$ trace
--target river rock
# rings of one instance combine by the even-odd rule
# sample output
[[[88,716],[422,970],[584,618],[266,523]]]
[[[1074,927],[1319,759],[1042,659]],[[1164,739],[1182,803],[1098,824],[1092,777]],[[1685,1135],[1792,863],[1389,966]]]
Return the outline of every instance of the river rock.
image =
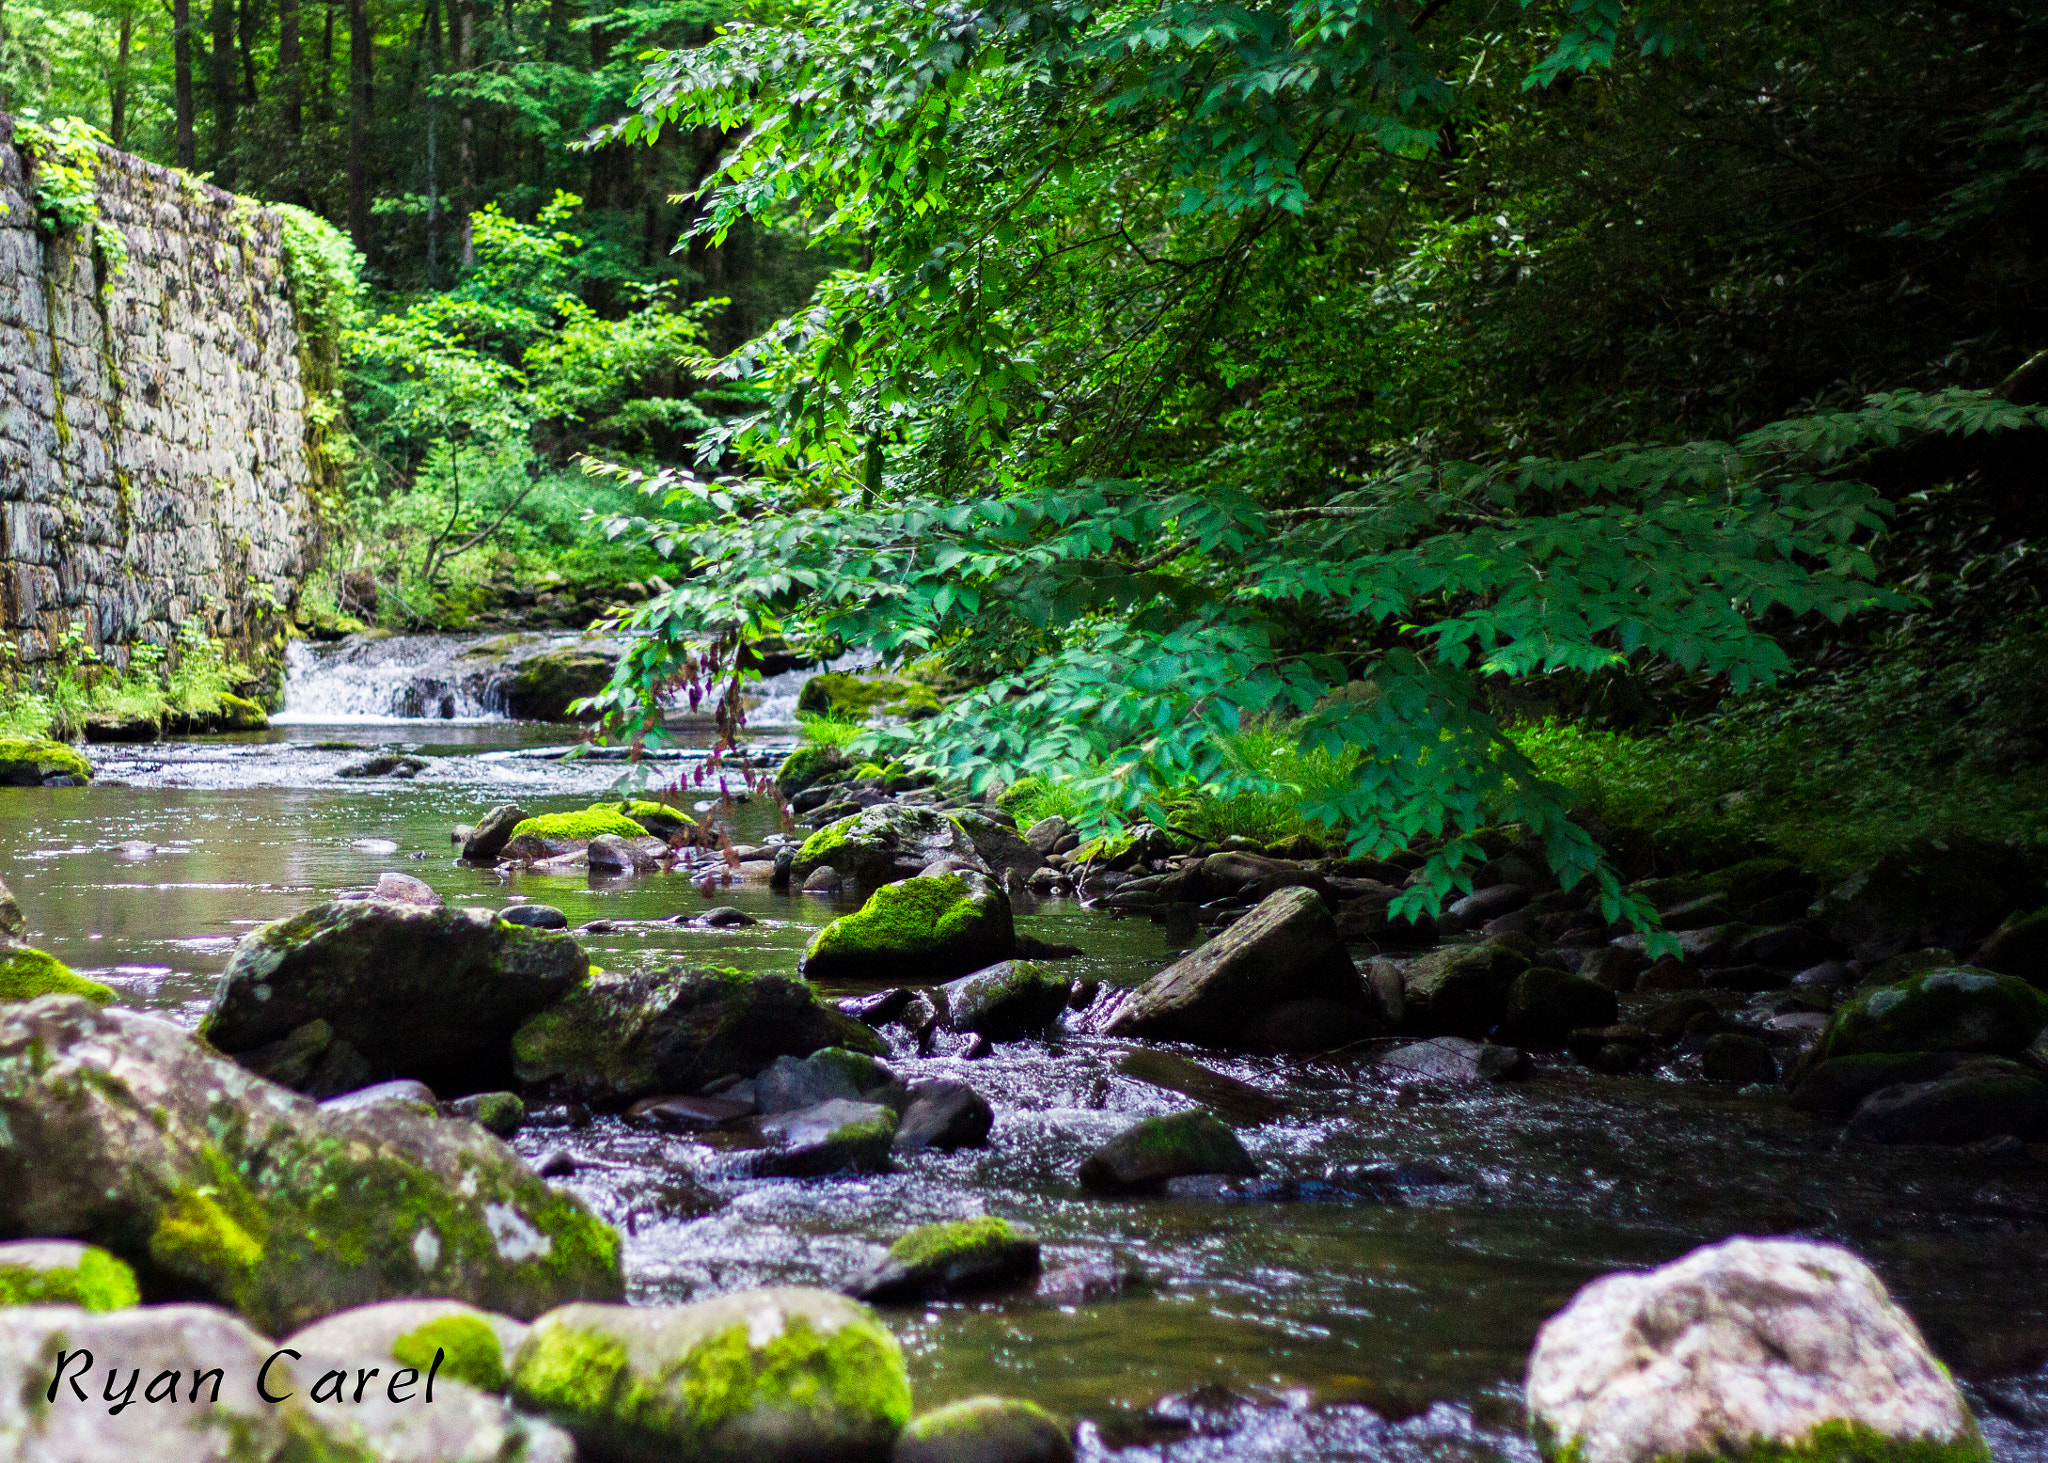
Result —
[[[1776,1082],[1778,1075],[1778,1060],[1769,1045],[1757,1037],[1741,1033],[1725,1032],[1708,1037],[1701,1051],[1701,1074],[1709,1081],[1731,1082],[1745,1085]]]
[[[1293,1000],[1319,999],[1354,1008],[1364,1005],[1364,986],[1325,903],[1312,889],[1294,886],[1272,893],[1236,923],[1148,981],[1101,1023],[1105,1034],[1241,1048],[1253,1044],[1251,1033],[1261,1020]]]
[[[867,1307],[827,1291],[785,1287],[740,1292],[680,1308],[575,1305],[550,1313],[537,1323],[515,1360],[512,1396],[520,1407],[552,1415],[569,1428],[589,1461],[687,1459],[701,1463],[882,1463],[911,1412],[910,1387],[898,1343]]]
[[[0,1004],[25,1001],[48,995],[72,995],[103,1005],[113,1001],[115,992],[104,984],[80,976],[49,954],[9,939],[0,939]]]
[[[1979,949],[1973,963],[1982,968],[2020,978],[2037,987],[2048,988],[2048,907],[2012,915],[1999,926]]]
[[[843,880],[838,870],[831,865],[827,864],[813,869],[800,885],[803,893],[830,897],[837,896],[841,891]]]
[[[1531,967],[1515,977],[1509,988],[1506,1009],[1499,1024],[1498,1037],[1503,1042],[1542,1052],[1562,1049],[1572,1029],[1612,1025],[1618,1018],[1618,1002],[1613,990],[1593,980],[1552,967]]]
[[[1143,1120],[1122,1132],[1091,1154],[1080,1167],[1080,1181],[1084,1188],[1100,1193],[1124,1193],[1157,1190],[1174,1177],[1213,1174],[1256,1178],[1259,1170],[1234,1133],[1207,1112],[1197,1110]]]
[[[800,747],[786,757],[775,773],[776,785],[785,799],[792,798],[810,787],[820,779],[844,768],[847,759],[837,746],[814,745]]]
[[[571,702],[598,694],[610,681],[617,656],[588,645],[572,645],[544,652],[523,659],[505,692],[506,711],[520,720],[563,721],[574,719],[569,709]]]
[[[138,1305],[140,1296],[134,1272],[129,1265],[104,1249],[72,1241],[39,1239],[0,1243],[0,1307],[39,1305],[69,1305],[95,1311],[118,1310]]]
[[[1008,960],[948,983],[936,992],[946,1026],[953,1031],[981,1033],[994,1041],[1011,1041],[1045,1034],[1067,1007],[1072,980],[1030,960]]]
[[[1961,1062],[1950,1074],[1930,1080],[1885,1087],[1868,1095],[1855,1110],[1846,1130],[1849,1138],[1878,1143],[1923,1143],[1959,1145],[2004,1135],[2026,1141],[2048,1139],[2048,1088],[2031,1069],[2002,1059],[1978,1057]]]
[[[1870,963],[1915,948],[1940,947],[1958,951],[1970,949],[2031,893],[2038,895],[2038,882],[2027,878],[2022,859],[2009,848],[1973,840],[1922,840],[1886,856],[1832,889],[1814,909],[1825,931],[1853,957]]]
[[[967,835],[982,865],[999,884],[1006,884],[1011,877],[1026,882],[1046,862],[1042,852],[1011,828],[981,813],[966,811],[950,815],[953,822]]]
[[[1030,1401],[978,1395],[913,1418],[898,1438],[890,1463],[1070,1463],[1076,1457],[1068,1425]]]
[[[1516,937],[1501,937],[1476,944],[1449,946],[1409,962],[1402,967],[1404,1005],[1408,1027],[1423,1034],[1449,1034],[1483,1038],[1507,1011],[1514,980],[1530,965],[1526,942],[1518,943]]]
[[[390,776],[403,780],[410,780],[429,765],[425,760],[417,757],[392,753],[375,753],[369,756],[337,767],[334,773],[337,777],[351,779],[370,779]]]
[[[531,816],[514,827],[502,855],[514,861],[542,864],[567,859],[587,864],[587,849],[592,840],[609,834],[629,841],[646,836],[643,828],[620,811],[617,804],[599,803],[578,811]]]
[[[891,1245],[885,1257],[848,1287],[857,1298],[872,1302],[915,1302],[997,1288],[1033,1278],[1041,1269],[1040,1245],[1036,1236],[995,1215],[923,1226],[903,1235]]]
[[[566,930],[568,926],[566,914],[558,908],[536,903],[521,903],[508,906],[499,912],[498,918],[508,923],[530,928],[549,930]]]
[[[439,894],[422,879],[394,871],[382,873],[371,891],[370,897],[376,900],[431,909],[441,907],[444,902]]]
[[[878,1033],[821,1002],[807,985],[783,977],[671,966],[662,971],[597,973],[551,1009],[532,1018],[513,1036],[512,1051],[518,1080],[554,1098],[615,1108],[657,1094],[699,1092],[721,1076],[757,1072],[781,1055],[802,1056],[832,1046],[880,1057],[888,1050]]]
[[[1847,1115],[1855,1110],[1867,1096],[1884,1088],[1928,1081],[1947,1075],[1970,1058],[1963,1052],[1915,1052],[1911,1053],[1876,1053],[1829,1059],[1810,1068],[1799,1078],[1790,1095],[1790,1106],[1799,1110]]]
[[[52,996],[0,1012],[0,1130],[12,1136],[0,1153],[0,1231],[62,1236],[99,1243],[173,1291],[219,1298],[274,1335],[343,1308],[424,1291],[517,1315],[531,1315],[570,1298],[613,1298],[621,1292],[617,1236],[571,1196],[548,1187],[506,1146],[471,1123],[438,1119],[393,1104],[338,1114],[253,1075],[165,1020]]]
[[[595,872],[609,874],[639,874],[655,871],[663,867],[667,848],[660,839],[647,835],[631,838],[610,834],[601,834],[591,839],[586,850],[589,867]]]
[[[667,1095],[638,1101],[627,1109],[626,1116],[629,1121],[648,1125],[668,1132],[689,1133],[709,1131],[726,1126],[755,1113],[754,1103],[717,1097]]]
[[[1931,969],[1892,985],[1865,992],[1840,1007],[1813,1051],[1813,1062],[1857,1054],[1952,1050],[2011,1056],[2020,1053],[2048,1024],[2048,996],[2019,979],[1965,966]]]
[[[760,1113],[770,1115],[799,1110],[840,1098],[881,1104],[900,1111],[909,1104],[910,1093],[892,1070],[869,1055],[840,1048],[825,1048],[802,1059],[781,1055],[753,1079],[755,1101]]]
[[[800,961],[799,970],[809,980],[886,980],[936,983],[1007,960],[1015,943],[1009,898],[984,875],[950,873],[907,879],[877,888],[859,912],[833,921],[814,936]]]
[[[1646,1463],[1677,1458],[1734,1459],[1768,1448],[1772,1456],[1883,1457],[1885,1441],[1949,1447],[1942,1459],[1985,1459],[1989,1456],[1956,1385],[1869,1268],[1845,1249],[1802,1241],[1737,1239],[1698,1250],[1653,1272],[1610,1275],[1587,1286],[1540,1330],[1531,1356],[1525,1387],[1531,1425],[1548,1456],[1588,1463]],[[1937,1456],[1905,1448],[1899,1456]]]
[[[896,1153],[908,1153],[931,1149],[950,1152],[959,1148],[985,1146],[995,1118],[990,1104],[966,1084],[948,1079],[937,1079],[914,1084],[891,1145]]]
[[[487,1393],[502,1393],[509,1383],[512,1360],[530,1329],[527,1324],[453,1300],[395,1300],[339,1312],[295,1333],[281,1344],[304,1353],[393,1361],[426,1374],[433,1366],[437,1350],[443,1355],[438,1376],[451,1377]]]
[[[1061,846],[1070,838],[1077,840],[1073,846],[1078,846],[1078,836],[1070,821],[1060,815],[1050,815],[1036,821],[1023,834],[1024,841],[1042,857],[1064,851]]]
[[[500,1138],[509,1138],[525,1124],[526,1116],[525,1104],[517,1094],[507,1091],[498,1091],[473,1094],[456,1100],[448,1105],[451,1115],[472,1121]]]
[[[20,940],[26,932],[25,915],[18,901],[4,882],[0,882],[0,935],[13,940]]]
[[[800,884],[815,868],[829,864],[844,877],[871,891],[899,879],[911,877],[938,860],[952,858],[973,869],[986,870],[968,834],[949,817],[932,809],[884,802],[835,821],[810,836],[799,849],[791,865],[791,877]]]
[[[360,1112],[387,1105],[401,1106],[430,1116],[438,1113],[438,1101],[431,1089],[412,1079],[396,1079],[371,1085],[322,1100],[320,1104],[323,1111],[333,1113]]]
[[[1644,952],[1606,944],[1587,952],[1577,971],[1581,975],[1624,995],[1634,990],[1638,979],[1649,963]]]
[[[263,1047],[320,1018],[368,1062],[373,1077],[414,1077],[451,1094],[505,1087],[509,1074],[509,1039],[524,1020],[551,1005],[585,978],[590,963],[569,935],[507,923],[485,910],[429,909],[367,902],[325,904],[255,931],[241,941],[222,976],[199,1031],[217,1047],[231,1053]]]
[[[1526,1053],[1514,1047],[1479,1042],[1463,1037],[1444,1036],[1401,1045],[1380,1055],[1374,1063],[1386,1072],[1408,1079],[1455,1084],[1504,1081],[1523,1075],[1531,1065]]]
[[[755,1176],[801,1178],[843,1173],[868,1173],[886,1170],[899,1120],[896,1112],[887,1105],[839,1098],[808,1108],[767,1116],[759,1122],[759,1131],[773,1146],[752,1156],[751,1171]]]
[[[510,839],[514,829],[531,816],[517,804],[507,803],[493,808],[480,820],[463,844],[461,856],[465,862],[493,864]]]
[[[1116,1064],[1120,1074],[1166,1090],[1175,1091],[1202,1104],[1233,1125],[1253,1126],[1276,1119],[1288,1111],[1286,1104],[1254,1086],[1177,1055],[1155,1049],[1139,1048],[1126,1053]]]

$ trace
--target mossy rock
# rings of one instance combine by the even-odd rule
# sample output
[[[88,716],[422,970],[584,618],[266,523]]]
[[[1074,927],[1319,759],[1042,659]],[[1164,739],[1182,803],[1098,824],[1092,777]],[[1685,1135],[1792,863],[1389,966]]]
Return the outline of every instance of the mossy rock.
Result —
[[[116,994],[110,987],[77,975],[62,963],[46,953],[23,945],[0,945],[0,1003],[25,1001],[47,995],[75,995],[105,1006]]]
[[[806,1108],[772,1115],[759,1121],[757,1130],[775,1146],[751,1154],[751,1172],[758,1177],[810,1178],[842,1173],[873,1173],[887,1170],[899,1121],[897,1110],[881,1102],[837,1098]]]
[[[0,738],[0,785],[37,785],[48,776],[71,776],[88,783],[93,775],[92,765],[84,756],[68,745],[50,738]]]
[[[648,800],[624,800],[618,807],[619,812],[642,829],[647,835],[666,840],[681,834],[694,831],[696,824],[689,816],[671,805]]]
[[[830,865],[845,878],[871,890],[911,875],[939,859],[950,859],[975,869],[982,865],[970,835],[952,819],[926,808],[882,803],[837,820],[813,833],[796,852],[791,865],[792,880],[799,883],[818,867]]]
[[[870,1310],[847,1298],[818,1290],[784,1287],[738,1293],[680,1308],[573,1305],[542,1317],[520,1349],[514,1368],[512,1397],[520,1407],[549,1415],[569,1429],[588,1457],[625,1460],[690,1459],[694,1463],[774,1463],[778,1460],[830,1459],[837,1463],[883,1463],[912,1408],[901,1347]]]
[[[809,678],[799,692],[797,713],[858,719],[878,714],[916,720],[936,715],[942,706],[930,687],[908,679],[885,677],[861,677],[840,673],[825,673]]]
[[[1034,1403],[1010,1398],[977,1395],[913,1418],[898,1439],[891,1463],[1071,1463],[1075,1456],[1070,1425]]]
[[[141,1301],[135,1273],[129,1265],[104,1249],[67,1240],[26,1240],[0,1245],[0,1307],[35,1305],[75,1305],[90,1311],[110,1311],[133,1307]]]
[[[834,921],[813,937],[802,958],[799,970],[811,980],[890,979],[907,983],[934,983],[1006,960],[1015,948],[1015,937],[1009,901],[999,888],[979,874],[915,877],[877,889],[859,912]]]
[[[1197,1110],[1142,1120],[1111,1139],[1082,1163],[1079,1176],[1083,1187],[1098,1193],[1137,1193],[1157,1190],[1172,1178],[1205,1175],[1255,1177],[1259,1170],[1234,1133],[1207,1112]]]
[[[992,1289],[1035,1277],[1041,1269],[1040,1243],[1035,1236],[994,1215],[918,1227],[897,1239],[879,1264],[856,1281],[850,1289],[861,1299],[871,1301],[917,1301]]]
[[[1833,1058],[1819,1062],[1804,1073],[1790,1094],[1789,1105],[1798,1110],[1845,1115],[1852,1113],[1866,1097],[1887,1087],[1929,1081],[1949,1074],[1969,1058],[1960,1052],[1909,1052],[1905,1053],[1873,1053]]]
[[[843,770],[846,758],[837,746],[816,745],[799,747],[785,758],[775,773],[776,784],[785,798],[791,797],[817,783],[828,775]]]
[[[939,993],[941,1013],[950,1030],[979,1033],[994,1041],[1012,1041],[1045,1034],[1068,1004],[1071,978],[1035,961],[1007,960],[946,984]]]
[[[2048,995],[2017,978],[1966,966],[1950,966],[1924,971],[1898,983],[1862,993],[1839,1009],[1815,1046],[1809,1066],[1835,1058],[1875,1053],[1959,1051],[2011,1056],[2023,1051],[2048,1024]]]
[[[521,662],[505,692],[507,710],[512,716],[526,720],[561,721],[573,719],[569,703],[598,694],[610,683],[616,661],[613,657],[587,648],[569,647],[535,655]]]
[[[220,695],[216,717],[218,726],[224,730],[238,731],[267,729],[269,725],[268,715],[262,705],[251,699],[225,692]]]
[[[520,1321],[451,1300],[399,1300],[359,1307],[329,1316],[290,1336],[283,1344],[302,1353],[367,1358],[386,1358],[425,1373],[433,1366],[437,1351],[442,1355],[440,1373],[486,1392],[501,1393],[509,1386],[512,1360],[531,1329]]]
[[[250,1073],[162,1020],[61,996],[0,1010],[0,1123],[13,1140],[0,1151],[0,1231],[53,1230],[101,1245],[135,1267],[147,1286],[227,1304],[269,1335],[280,1335],[340,1309],[426,1293],[525,1318],[575,1299],[617,1300],[623,1293],[618,1236],[572,1196],[542,1181],[505,1145],[470,1123],[423,1115],[400,1103],[347,1111],[324,1109]]]
[[[1530,965],[1526,951],[1510,939],[1496,939],[1477,944],[1448,946],[1407,963],[1402,970],[1405,1023],[1419,1034],[1451,1034],[1483,1038],[1507,1012],[1515,979]]]
[[[649,831],[614,804],[596,804],[581,811],[540,815],[528,818],[515,825],[511,832],[511,840],[530,838],[561,849],[585,845],[593,838],[610,835],[631,839],[645,836]]]

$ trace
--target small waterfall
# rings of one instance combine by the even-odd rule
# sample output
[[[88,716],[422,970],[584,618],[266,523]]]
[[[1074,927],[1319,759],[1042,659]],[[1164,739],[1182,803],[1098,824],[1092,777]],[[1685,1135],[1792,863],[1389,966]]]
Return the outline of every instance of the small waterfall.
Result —
[[[743,690],[748,728],[789,727],[796,725],[796,703],[804,683],[814,675],[826,672],[856,672],[869,669],[878,664],[878,658],[871,650],[850,651],[825,665],[789,670],[763,680]]]
[[[454,721],[505,720],[504,688],[515,669],[499,656],[473,654],[489,637],[433,635],[408,635],[379,638],[354,637],[320,648],[299,640],[288,646],[283,708],[270,719],[277,724],[326,724],[434,719]]]

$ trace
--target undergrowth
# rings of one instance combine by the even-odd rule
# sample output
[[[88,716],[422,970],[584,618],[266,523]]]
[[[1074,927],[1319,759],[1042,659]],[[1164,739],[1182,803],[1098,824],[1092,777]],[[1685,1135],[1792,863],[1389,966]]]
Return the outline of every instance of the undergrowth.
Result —
[[[56,656],[31,668],[12,660],[12,646],[7,647],[8,663],[0,666],[0,735],[73,739],[83,734],[88,720],[97,715],[125,722],[161,724],[173,717],[205,718],[219,713],[226,695],[245,672],[229,659],[222,641],[208,635],[202,622],[192,618],[180,627],[175,657],[153,643],[131,645],[125,668],[109,660],[85,640],[82,630],[74,626],[60,635]]]

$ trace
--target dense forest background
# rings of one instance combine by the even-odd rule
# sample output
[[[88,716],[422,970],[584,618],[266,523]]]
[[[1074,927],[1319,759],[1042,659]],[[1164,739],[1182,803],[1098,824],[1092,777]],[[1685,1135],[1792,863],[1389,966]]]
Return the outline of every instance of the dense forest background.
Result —
[[[631,606],[667,649],[627,667],[612,706],[623,717],[696,661],[691,636],[870,644],[965,699],[925,735],[935,766],[1085,786],[1093,807],[1158,817],[1190,780],[1226,802],[1289,791],[1313,824],[1413,835],[1549,815],[1525,796],[1537,767],[1619,822],[1836,859],[1913,836],[2035,837],[2047,769],[2039,406],[2048,384],[2048,19],[2026,4],[1574,4],[1008,5],[961,11],[869,0],[753,4],[306,0],[8,1],[0,14],[0,108],[87,120],[119,145],[331,221],[355,253],[347,353],[348,525],[313,598],[389,626],[458,625],[546,591],[568,618]],[[1300,748],[1336,759],[1338,794],[1247,761],[1227,740],[1272,715],[1306,716]]]

